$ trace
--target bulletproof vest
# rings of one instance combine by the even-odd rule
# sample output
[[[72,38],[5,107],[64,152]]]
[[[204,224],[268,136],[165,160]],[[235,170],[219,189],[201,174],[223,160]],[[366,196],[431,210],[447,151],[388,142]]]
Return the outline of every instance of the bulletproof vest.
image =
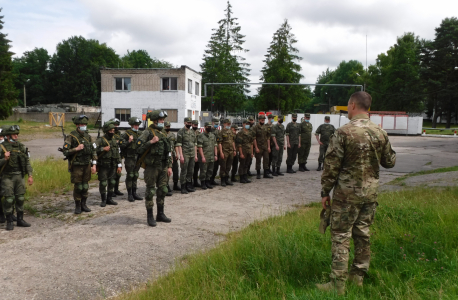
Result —
[[[2,174],[16,173],[21,172],[23,175],[27,173],[27,167],[28,155],[24,152],[26,152],[25,147],[19,142],[12,143],[4,142],[2,144],[9,153],[10,151],[10,158],[7,162],[3,170]]]
[[[167,159],[169,155],[169,152],[171,152],[171,145],[169,140],[165,132],[155,129],[149,128],[150,132],[150,137],[147,139],[151,140],[154,136],[152,132],[153,129],[155,134],[159,139],[159,141],[152,145],[150,150],[147,156],[147,161],[159,159],[162,161],[168,160]]]
[[[71,145],[69,145],[69,149],[76,148],[79,144],[83,144],[84,148],[80,151],[78,151],[74,154],[72,154],[70,159],[72,159],[73,161],[73,164],[78,165],[84,165],[90,163],[92,156],[92,150],[94,146],[91,142],[92,141],[90,135],[86,133],[83,135],[76,131],[71,131],[70,135],[72,138]],[[75,159],[74,160],[72,155],[76,155]]]
[[[114,139],[114,136],[111,140],[107,138],[109,137],[104,136],[104,137],[99,138],[100,146],[103,147],[110,146],[110,150],[106,152],[104,151],[100,154],[99,155],[99,160],[103,163],[111,162],[112,160],[116,160],[120,158],[119,148],[117,142],[118,141]]]
[[[136,144],[136,142],[139,136],[138,134],[139,133],[132,130],[128,130],[124,133],[127,141],[123,141],[122,138],[119,143],[127,143],[129,144],[127,145],[122,152],[124,158],[125,157],[136,157],[137,142]],[[128,141],[130,136],[133,136],[133,141],[130,143],[128,143]]]

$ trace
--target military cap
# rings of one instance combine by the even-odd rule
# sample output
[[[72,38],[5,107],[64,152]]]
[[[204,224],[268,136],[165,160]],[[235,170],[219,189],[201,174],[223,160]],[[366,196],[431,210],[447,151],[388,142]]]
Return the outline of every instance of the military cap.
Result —
[[[305,117],[309,118],[310,117],[310,113],[305,113],[304,116]]]
[[[232,124],[231,127],[232,128],[236,128],[237,130],[238,126],[236,124]]]
[[[131,117],[130,119],[129,117],[128,124],[131,125],[140,125],[142,121],[139,118],[135,117]]]
[[[227,118],[223,120],[223,124],[230,123],[231,123],[230,119]]]
[[[330,120],[330,116],[325,116],[325,120]]]
[[[209,121],[205,122],[204,126],[206,127],[207,126],[212,126],[212,122],[207,122]]]
[[[251,121],[249,122],[254,121],[254,117],[252,116],[248,116],[248,121]]]
[[[212,120],[212,122],[216,122],[215,123],[219,122],[219,119],[215,117],[213,117]]]
[[[72,120],[75,125],[80,124],[88,124],[89,118],[85,115],[80,115],[78,116],[74,116],[72,119]]]
[[[199,121],[197,120],[193,120],[192,123],[194,125],[199,125]]]
[[[248,119],[242,119],[242,124],[246,124],[250,122],[249,121]]]
[[[266,116],[264,115],[260,115],[259,114],[258,119],[266,119]]]
[[[191,117],[185,117],[184,120],[184,122],[192,122],[192,121]]]
[[[269,119],[273,119],[275,116],[272,114],[271,114],[266,117]]]
[[[165,122],[164,123],[165,128],[166,127],[170,127],[171,126],[171,122],[167,121]]]
[[[114,122],[113,123],[114,125],[119,126],[120,124],[120,120],[116,118],[113,118],[108,121]]]
[[[103,132],[105,132],[105,133],[115,128],[115,123],[111,121],[106,121],[108,122],[105,122],[102,128]]]
[[[279,115],[277,118],[277,120],[283,120],[284,118],[284,116],[283,115]]]
[[[293,113],[292,116],[293,118],[297,118],[297,113]]]
[[[330,225],[331,207],[329,206],[326,207],[328,208],[322,210],[320,214],[320,221],[319,230],[321,234],[325,234],[326,228]]]

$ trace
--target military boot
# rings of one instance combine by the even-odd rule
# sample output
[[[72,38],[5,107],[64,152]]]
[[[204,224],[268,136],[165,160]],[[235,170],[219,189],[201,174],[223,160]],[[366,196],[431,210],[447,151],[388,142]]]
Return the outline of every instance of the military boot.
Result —
[[[319,163],[318,166],[317,171],[321,171],[322,169],[322,163]]]
[[[364,277],[356,274],[350,274],[348,278],[348,281],[352,282],[356,285],[360,287],[364,286],[363,285],[363,281]]]
[[[250,183],[253,181],[249,180],[249,179],[247,174],[245,174],[245,179],[246,183]]]
[[[226,176],[225,179],[226,185],[233,186],[234,184],[230,181],[229,180],[229,176]]]
[[[213,189],[213,187],[209,180],[207,180],[206,179],[205,184],[208,189]]]
[[[167,217],[164,213],[164,205],[157,204],[157,209],[158,211],[156,216],[156,220],[157,222],[161,222],[170,223],[171,221],[171,219]]]
[[[101,195],[101,202],[100,206],[103,207],[107,206],[106,205],[106,201],[107,195],[106,193],[102,194]]]
[[[178,191],[180,191],[181,190],[179,186],[178,187],[178,182],[174,182],[173,189],[173,190]]]
[[[0,200],[0,223],[5,223],[6,221],[6,220],[3,210],[2,205]],[[0,199],[1,201],[1,196]]]
[[[269,173],[268,169],[265,169],[264,172],[263,178],[268,178],[273,179],[273,176]]]
[[[277,178],[278,175],[275,167],[273,167],[273,171],[272,174],[271,172],[272,176],[276,176]]]
[[[290,174],[297,173],[292,169],[292,165],[288,165],[287,168],[287,173],[292,173]]]
[[[181,184],[181,194],[188,194],[187,187],[186,189],[186,184]]]
[[[167,184],[168,192],[167,191],[166,196],[172,196],[173,194],[169,184]]]
[[[87,197],[82,197],[81,204],[81,210],[84,212],[91,212],[91,209],[88,208],[87,203]]]
[[[247,183],[245,179],[245,175],[240,175],[240,183]]]
[[[117,205],[118,203],[112,200],[112,197],[110,193],[108,193],[107,197],[106,204],[111,205]]]
[[[302,164],[299,164],[299,171],[301,172],[305,172],[304,164],[300,163]]]
[[[215,177],[212,176],[210,180],[210,184],[213,185],[217,185],[219,184],[215,181]]]
[[[136,194],[137,188],[132,188],[132,195],[135,201],[136,200],[143,200],[142,196],[141,198],[137,193]]]
[[[17,212],[17,226],[20,227],[29,227],[32,225],[28,223],[23,219],[23,217],[24,213],[22,212]]]
[[[225,177],[221,177],[221,186],[226,187],[227,184],[226,183]]]
[[[316,285],[319,290],[329,292],[336,291],[339,296],[344,295],[345,293],[345,282],[338,280],[334,281],[336,282],[332,281],[324,284],[316,284]]]
[[[156,227],[157,225],[157,224],[154,218],[153,214],[153,210],[152,208],[148,208],[147,211],[147,222],[149,226]]]
[[[75,200],[75,207],[74,214],[81,214],[82,210],[81,212],[81,201]]]
[[[17,219],[17,218],[14,214],[14,210],[12,216],[13,221],[15,221],[16,223]]]
[[[253,176],[250,170],[248,170],[247,173],[248,176]]]
[[[231,177],[231,181],[233,182],[237,182],[237,180],[235,176],[235,175],[234,173]]]
[[[125,193],[120,192],[118,188],[116,188],[114,192],[115,195],[123,196],[124,194]]]
[[[193,178],[194,184],[193,186],[196,187],[201,187],[201,184],[198,183],[198,177],[197,176]]]
[[[257,170],[257,177],[255,178],[260,179],[261,179],[261,175],[260,170]]]
[[[207,188],[206,181],[205,180],[201,180],[201,186],[200,187],[204,190],[208,189]]]
[[[284,174],[280,172],[280,167],[277,167],[277,174],[280,176],[284,176]]]
[[[134,202],[135,200],[132,194],[132,189],[129,189],[127,190],[128,194],[128,201],[130,202]]]
[[[188,192],[195,192],[195,190],[191,182],[187,182],[186,184],[186,188]]]
[[[12,214],[7,214],[9,215],[6,215],[7,224],[6,226],[6,230],[12,230],[14,229],[14,225],[13,221]]]
[[[305,162],[303,165],[304,170],[306,171],[310,171],[306,166]]]

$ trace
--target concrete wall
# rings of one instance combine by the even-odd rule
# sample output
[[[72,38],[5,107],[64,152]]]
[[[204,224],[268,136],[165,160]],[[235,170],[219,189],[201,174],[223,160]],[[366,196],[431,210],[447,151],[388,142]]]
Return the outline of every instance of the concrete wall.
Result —
[[[31,121],[36,122],[45,123],[49,124],[49,113],[35,113],[31,112],[33,113],[15,113],[7,119],[7,121],[16,122],[20,120],[18,119],[21,119],[25,121]],[[100,113],[85,113],[85,115],[89,117],[90,121],[90,123],[95,123],[96,120],[99,114]],[[72,121],[72,117],[81,115],[81,113],[65,113],[65,120],[66,122],[70,122]]]

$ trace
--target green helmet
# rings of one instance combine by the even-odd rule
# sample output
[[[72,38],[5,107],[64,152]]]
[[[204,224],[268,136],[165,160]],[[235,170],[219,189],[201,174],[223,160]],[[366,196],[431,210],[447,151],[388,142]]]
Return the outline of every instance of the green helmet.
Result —
[[[88,124],[89,118],[85,115],[80,115],[78,116],[74,116],[72,119],[72,120],[75,125],[80,124]]]
[[[119,126],[120,124],[120,120],[116,118],[113,118],[108,121],[111,121],[114,125]]]
[[[129,117],[128,124],[131,125],[140,125],[142,121],[139,118],[135,117],[131,117],[130,119]]]
[[[115,129],[116,128],[114,122],[110,121],[106,121],[108,122],[105,122],[102,128],[103,132],[105,133],[111,130],[111,129]]]
[[[153,121],[157,120],[161,118],[165,118],[167,117],[167,113],[165,111],[155,110],[147,113],[147,118]]]
[[[167,121],[165,122],[164,123],[165,128],[166,127],[170,127],[171,126],[171,122]]]
[[[20,126],[18,125],[4,125],[3,127],[2,125],[1,135],[4,136],[15,134],[19,134],[20,128]]]

